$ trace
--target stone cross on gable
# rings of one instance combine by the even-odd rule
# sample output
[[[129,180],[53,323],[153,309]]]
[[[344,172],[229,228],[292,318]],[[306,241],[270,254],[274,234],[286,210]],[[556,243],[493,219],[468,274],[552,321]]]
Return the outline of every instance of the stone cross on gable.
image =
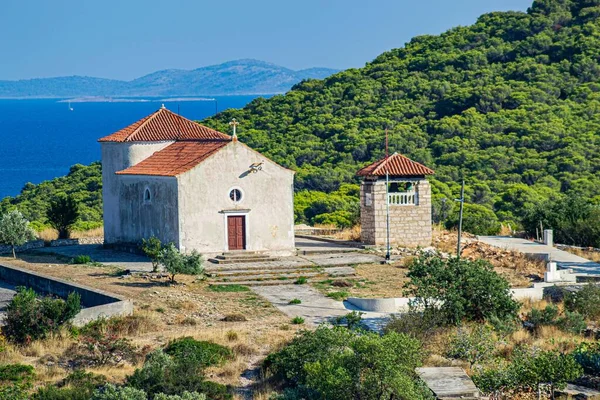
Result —
[[[239,124],[239,121],[238,123],[234,117],[229,124],[229,125],[233,127],[233,138],[236,139],[237,139],[236,128]]]

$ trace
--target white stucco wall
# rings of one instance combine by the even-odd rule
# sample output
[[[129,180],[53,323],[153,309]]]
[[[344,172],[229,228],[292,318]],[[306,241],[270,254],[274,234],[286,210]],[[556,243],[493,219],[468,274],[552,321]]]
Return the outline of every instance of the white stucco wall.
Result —
[[[119,188],[120,203],[119,210],[120,232],[117,236],[118,242],[131,243],[138,243],[144,238],[157,237],[164,243],[179,243],[178,185],[176,177],[170,177],[127,175],[117,175],[120,182]],[[146,202],[145,195],[146,188],[150,194],[150,200]]]
[[[121,223],[119,215],[120,205],[120,193],[119,176],[115,175],[115,172],[125,169],[142,161],[157,151],[162,149],[172,143],[170,142],[154,142],[150,143],[130,142],[125,143],[105,142],[101,142],[102,162],[103,198],[104,232],[105,243],[114,243],[119,241],[121,229]]]
[[[293,189],[293,172],[274,163],[239,142],[232,142],[191,170],[178,176],[180,217],[179,224],[180,249],[185,252],[195,249],[205,254],[217,253],[228,251],[227,242],[227,215],[246,215],[246,251],[264,251],[276,255],[288,255],[295,252],[294,236]],[[244,195],[240,203],[234,203],[229,197],[229,193],[232,188],[239,188]],[[261,170],[255,173],[248,173],[250,164],[264,162]]]

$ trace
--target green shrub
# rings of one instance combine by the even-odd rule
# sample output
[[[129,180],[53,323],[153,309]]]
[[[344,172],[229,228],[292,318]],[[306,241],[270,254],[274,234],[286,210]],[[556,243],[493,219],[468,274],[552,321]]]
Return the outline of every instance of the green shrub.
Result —
[[[34,369],[31,365],[15,364],[6,364],[4,365],[0,365],[0,400],[29,400],[28,390],[31,388],[35,375]]]
[[[232,397],[228,390],[225,386],[212,382],[206,381],[203,373],[202,362],[201,358],[190,361],[185,359],[172,357],[161,350],[156,350],[148,355],[142,368],[137,369],[133,374],[126,379],[128,385],[146,392],[151,400],[158,394],[161,393],[172,395],[182,395],[185,391],[189,391],[203,393],[212,400],[228,400]]]
[[[56,385],[48,385],[37,390],[32,397],[33,400],[89,400],[96,389],[106,384],[106,379],[104,376],[86,372],[82,370],[76,370]]]
[[[596,376],[600,375],[600,343],[596,342],[592,343],[588,343],[584,342],[577,347],[573,353],[575,359],[583,368],[586,373]]]
[[[534,333],[538,333],[541,326],[556,326],[563,331],[575,334],[580,334],[588,327],[582,315],[576,312],[565,311],[563,315],[559,317],[559,311],[557,307],[553,305],[549,305],[542,310],[533,308],[526,316],[526,320],[530,324],[530,328]]]
[[[474,261],[454,257],[447,259],[441,258],[439,254],[423,253],[409,264],[409,271],[407,275],[410,280],[405,286],[407,295],[414,296],[415,300],[411,302],[411,306],[420,311],[426,310],[439,309],[448,323],[458,324],[464,320],[471,320],[480,322],[495,317],[501,320],[510,320],[515,319],[520,306],[512,297],[508,281],[503,277],[494,271],[490,263],[481,259]]]
[[[165,347],[164,352],[177,360],[181,360],[189,363],[193,363],[201,369],[222,364],[226,361],[233,358],[233,353],[229,348],[207,341],[200,341],[196,340],[191,337],[183,337],[172,341]]]
[[[439,332],[443,330],[446,324],[446,319],[440,311],[434,308],[419,312],[414,310],[392,317],[384,329],[385,333],[394,332],[404,334],[417,339],[424,343],[434,336]]]
[[[154,400],[206,400],[207,398],[205,394],[201,394],[196,392],[192,392],[184,391],[181,396],[177,395],[173,395],[159,394],[154,397]]]
[[[476,204],[466,204],[465,202],[463,216],[463,230],[476,235],[495,235],[500,231],[501,225],[495,213],[490,209],[484,206]],[[458,228],[458,207],[456,207],[446,223],[446,227],[449,229]]]
[[[35,292],[31,289],[19,287],[16,294],[6,308],[5,326],[3,328],[3,332],[8,339],[16,343],[27,343],[31,341],[44,338],[50,333],[57,332],[60,328],[71,320],[81,310],[80,295],[74,292],[69,294],[66,301],[61,299],[55,299],[48,297],[38,299]]]
[[[208,289],[214,292],[246,292],[250,291],[250,288],[246,286],[234,284],[230,285],[211,285],[213,284],[209,285]]]
[[[92,260],[90,256],[88,255],[78,255],[74,257],[71,263],[81,265],[88,264],[92,263]]]
[[[148,396],[143,390],[136,389],[131,387],[119,387],[109,383],[103,387],[96,390],[90,400],[147,400]]]
[[[565,295],[564,302],[565,307],[568,311],[580,313],[584,318],[589,319],[596,320],[600,319],[600,287],[593,284],[587,284],[580,291],[574,292],[569,292]]]
[[[309,280],[305,277],[300,277],[293,283],[299,285],[306,284],[308,281]]]
[[[291,323],[295,325],[299,325],[304,324],[305,321],[304,318],[303,318],[299,316],[295,316],[295,317],[291,319]]]
[[[197,251],[193,250],[189,255],[180,253],[178,249],[171,243],[162,249],[159,259],[160,263],[169,274],[171,282],[175,282],[175,278],[176,274],[195,275],[199,275],[203,273],[204,269],[201,256]]]
[[[160,258],[163,250],[163,246],[160,240],[154,236],[152,236],[148,239],[142,239],[142,243],[140,247],[146,256],[151,260],[152,264],[153,272],[157,272],[160,262]]]
[[[331,298],[337,301],[342,301],[349,297],[349,293],[345,291],[336,291],[338,292],[333,292],[327,293],[327,297]]]
[[[469,329],[465,327],[459,328],[457,332],[450,340],[446,355],[451,358],[461,359],[469,362],[471,369],[474,365],[490,359],[496,347],[496,338],[491,327],[484,325],[477,325]]]
[[[290,305],[295,305],[300,304],[303,302],[299,299],[296,298],[291,300],[287,303]]]
[[[313,331],[302,331],[283,349],[268,356],[263,367],[273,375],[274,379],[287,387],[292,398],[312,400],[321,399],[393,399],[415,400],[431,398],[418,382],[414,369],[421,364],[422,351],[419,342],[405,335],[392,333],[382,336],[372,333],[358,333],[336,325],[332,328],[322,326]]]

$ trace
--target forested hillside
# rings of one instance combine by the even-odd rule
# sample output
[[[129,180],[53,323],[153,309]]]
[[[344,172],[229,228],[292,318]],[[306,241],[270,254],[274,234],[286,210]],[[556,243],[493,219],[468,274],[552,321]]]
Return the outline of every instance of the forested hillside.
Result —
[[[416,37],[403,47],[384,53],[361,69],[351,69],[322,80],[303,81],[286,94],[267,99],[258,98],[241,110],[228,110],[202,122],[225,132],[229,131],[228,122],[235,117],[240,123],[238,130],[241,140],[282,164],[297,171],[296,217],[298,222],[329,223],[347,226],[357,222],[358,210],[356,170],[384,154],[384,130],[389,127],[391,152],[398,151],[434,169],[433,188],[435,221],[453,224],[460,182],[463,176],[466,182],[468,228],[479,233],[495,233],[500,221],[534,230],[540,221],[552,227],[553,210],[584,210],[563,218],[586,222],[592,213],[600,226],[600,103],[600,0],[542,0],[534,2],[528,12],[499,12],[482,15],[473,26],[454,28],[441,35]],[[26,195],[4,203],[4,209],[22,201],[29,206],[50,194],[45,190],[28,188]],[[94,210],[100,212],[98,199],[88,196],[85,188],[83,196]]]
[[[389,126],[391,151],[398,151],[436,170],[434,185],[436,219],[442,219],[452,213],[444,208],[441,198],[457,198],[461,176],[467,180],[467,201],[494,211],[501,221],[520,222],[528,208],[547,199],[554,199],[570,192],[595,203],[600,202],[600,63],[600,0],[544,0],[534,2],[528,12],[499,12],[482,15],[473,26],[455,28],[441,35],[416,37],[405,46],[382,54],[363,68],[344,71],[323,80],[303,81],[286,94],[269,99],[257,99],[241,110],[229,110],[203,122],[224,131],[233,116],[240,121],[239,134],[242,140],[297,172],[296,189],[326,192],[336,191],[342,183],[357,182],[354,175],[358,168],[384,155],[384,129]],[[320,211],[333,211],[338,203],[330,199]]]

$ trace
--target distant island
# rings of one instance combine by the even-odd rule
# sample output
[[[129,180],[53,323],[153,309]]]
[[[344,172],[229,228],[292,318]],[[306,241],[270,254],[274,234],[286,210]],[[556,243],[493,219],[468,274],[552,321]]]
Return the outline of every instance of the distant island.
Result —
[[[297,83],[310,78],[321,79],[339,71],[327,68],[311,68],[296,71],[270,63],[249,59],[242,59],[191,70],[170,69],[155,72],[130,81],[125,81],[82,76],[31,79],[14,81],[0,80],[0,98],[69,98],[73,97],[90,100],[94,98],[177,96],[185,97],[194,96],[269,94],[284,93]]]

